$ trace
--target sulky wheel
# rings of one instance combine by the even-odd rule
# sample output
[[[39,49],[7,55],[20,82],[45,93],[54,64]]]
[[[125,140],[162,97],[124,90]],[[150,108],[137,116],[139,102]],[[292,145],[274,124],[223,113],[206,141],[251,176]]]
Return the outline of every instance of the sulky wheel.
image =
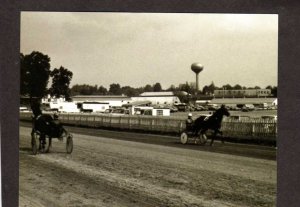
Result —
[[[180,140],[182,144],[186,144],[188,141],[188,134],[186,132],[182,132],[180,136]]]
[[[38,138],[39,140],[39,136],[36,132],[32,132],[31,135],[31,143],[32,151],[33,155],[36,155],[38,151],[37,142]]]
[[[205,145],[207,141],[207,136],[205,134],[201,134],[200,132],[199,139],[199,144],[201,145]]]
[[[66,144],[66,150],[68,154],[71,154],[73,150],[73,138],[71,134],[70,133],[67,137]]]

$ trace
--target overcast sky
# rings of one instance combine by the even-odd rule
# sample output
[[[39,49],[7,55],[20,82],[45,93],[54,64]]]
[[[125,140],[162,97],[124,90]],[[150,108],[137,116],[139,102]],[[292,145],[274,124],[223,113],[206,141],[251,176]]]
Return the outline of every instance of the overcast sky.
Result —
[[[205,67],[199,76],[199,88],[214,82],[219,87],[228,83],[232,85],[238,84],[249,87],[254,86],[266,87],[268,85],[277,86],[278,32],[278,15],[272,14],[191,14],[175,13],[171,14],[159,13],[79,13],[45,12],[21,12],[21,52],[26,55],[34,51],[38,51],[48,55],[51,59],[51,69],[58,68],[62,66],[73,72],[73,77],[71,85],[80,84],[102,85],[108,88],[111,83],[118,83],[122,86],[138,87],[159,82],[165,90],[172,84],[176,86],[181,83],[190,82],[195,82],[195,76],[190,67],[192,63],[199,62]]]

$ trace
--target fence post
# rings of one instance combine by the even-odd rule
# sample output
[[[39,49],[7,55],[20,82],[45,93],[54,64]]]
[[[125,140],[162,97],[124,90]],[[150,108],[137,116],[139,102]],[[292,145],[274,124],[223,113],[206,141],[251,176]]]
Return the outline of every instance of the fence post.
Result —
[[[129,115],[128,120],[128,128],[131,129],[131,117]]]
[[[96,120],[95,122],[96,118],[96,115],[94,115],[93,119],[94,117],[93,122],[93,126],[95,129],[96,125]]]
[[[183,131],[183,125],[181,121],[179,121],[179,133]]]

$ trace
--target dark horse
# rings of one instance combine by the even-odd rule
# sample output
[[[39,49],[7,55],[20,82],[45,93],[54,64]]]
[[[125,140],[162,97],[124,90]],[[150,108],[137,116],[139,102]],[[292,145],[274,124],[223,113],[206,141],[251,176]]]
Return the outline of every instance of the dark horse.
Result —
[[[56,121],[51,115],[47,114],[42,114],[39,105],[34,105],[31,107],[34,115],[33,118],[33,126],[31,134],[33,137],[35,133],[40,135],[39,138],[39,150],[45,151],[46,140],[46,136],[48,136],[49,140],[48,148],[47,148],[46,152],[48,152],[51,146],[53,136],[54,137],[61,138],[63,133],[65,132],[65,131],[61,124]]]
[[[221,123],[224,115],[226,116],[230,116],[230,114],[225,105],[223,105],[218,109],[210,116],[209,117],[201,116],[195,120],[194,125],[194,132],[196,136],[197,134],[198,136],[199,130],[201,134],[205,134],[208,129],[213,130],[214,132],[211,141],[210,145],[212,146],[215,138],[217,134],[224,134],[220,131],[221,125]],[[224,143],[223,138],[222,139],[222,143]]]

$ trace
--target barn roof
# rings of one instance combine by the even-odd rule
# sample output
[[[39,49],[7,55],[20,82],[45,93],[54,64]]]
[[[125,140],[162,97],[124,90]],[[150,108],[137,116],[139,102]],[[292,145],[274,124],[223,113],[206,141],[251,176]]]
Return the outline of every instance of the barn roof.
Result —
[[[156,96],[154,97],[161,96],[174,96],[174,93],[169,91],[163,91],[159,92],[145,92],[139,95],[142,96]]]

